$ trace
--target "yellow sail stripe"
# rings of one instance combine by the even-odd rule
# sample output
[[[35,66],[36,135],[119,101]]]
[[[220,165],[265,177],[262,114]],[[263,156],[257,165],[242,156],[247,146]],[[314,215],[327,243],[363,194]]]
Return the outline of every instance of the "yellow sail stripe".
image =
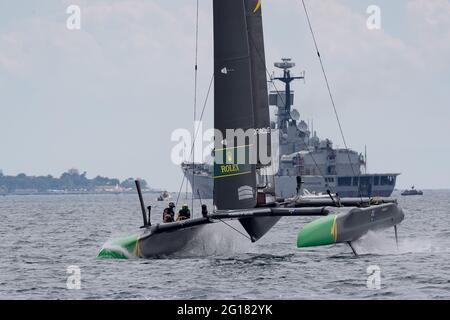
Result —
[[[262,2],[262,0],[258,0],[258,2],[255,8],[253,13],[255,13],[260,9]]]
[[[136,242],[135,249],[134,247],[134,252],[133,252],[136,257],[140,258],[140,240],[139,238]]]
[[[250,171],[248,171],[246,172],[233,174],[225,175],[218,176],[214,177],[214,179],[218,179],[230,177],[243,175],[253,173]]]
[[[244,148],[251,147],[254,145],[252,144],[248,145],[245,145],[233,147],[228,148],[216,149],[214,150],[217,151],[223,151],[232,150]]]
[[[337,215],[335,215],[333,222],[332,228],[331,231],[331,235],[333,236],[334,240],[334,242],[337,242]]]

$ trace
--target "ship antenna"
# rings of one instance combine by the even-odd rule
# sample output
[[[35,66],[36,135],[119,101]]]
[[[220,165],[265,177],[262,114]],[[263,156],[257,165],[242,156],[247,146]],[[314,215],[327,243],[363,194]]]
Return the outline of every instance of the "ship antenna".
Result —
[[[269,78],[270,78],[270,82],[274,88],[277,95],[285,106],[288,105],[290,106],[281,93],[282,92],[278,89],[274,80],[279,80],[283,82],[283,81],[270,74],[266,66],[266,73]],[[255,49],[258,54],[259,59],[263,62],[264,60],[261,53],[258,49],[253,39],[250,34],[250,36],[249,40]],[[314,163],[320,174],[324,179],[326,177],[325,176],[312,153],[311,157]],[[283,68],[283,63],[291,63],[292,65],[292,59],[287,58],[283,58],[282,61],[284,62],[278,63],[281,67],[282,70]],[[297,77],[297,79],[302,79],[305,81],[306,76],[306,72],[304,71],[301,76],[302,77]],[[289,69],[293,68],[295,66],[295,62],[291,67],[287,68]],[[275,64],[275,67],[277,67],[277,64]],[[291,81],[296,79],[295,78],[291,80]],[[272,156],[273,158],[273,153]]]
[[[365,149],[364,162],[365,172],[367,175],[367,145],[365,145]]]
[[[292,102],[291,95],[291,83],[295,80],[301,79],[305,79],[304,73],[298,77],[292,77],[290,69],[295,68],[295,63],[289,58],[282,58],[282,62],[278,62],[274,64],[276,68],[283,70],[283,77],[276,77],[272,80],[279,80],[285,84],[285,99],[283,100],[285,107],[285,112],[288,116],[290,114]],[[281,126],[283,130],[287,127],[287,121],[285,118]]]
[[[351,159],[349,149],[345,137],[343,129],[337,109],[330,85],[325,67],[320,53],[318,45],[312,25],[306,4],[305,0],[301,0],[305,13],[311,34],[315,47],[319,60],[324,78],[334,112],[345,148],[347,152],[349,163],[354,176],[356,176]],[[361,199],[361,202],[363,202],[361,190],[359,187],[359,195]],[[359,173],[359,178],[361,175]]]

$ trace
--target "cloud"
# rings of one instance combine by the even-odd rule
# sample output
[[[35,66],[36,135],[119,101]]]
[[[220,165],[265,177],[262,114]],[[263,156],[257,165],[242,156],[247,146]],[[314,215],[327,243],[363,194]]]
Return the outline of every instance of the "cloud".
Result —
[[[191,127],[193,92],[195,7],[183,2],[176,5],[159,1],[124,0],[120,1],[78,1],[82,15],[82,27],[80,31],[69,31],[66,27],[66,8],[72,1],[53,3],[45,13],[24,16],[14,23],[0,26],[0,105],[4,124],[0,128],[0,139],[9,157],[2,162],[8,172],[15,170],[58,174],[69,167],[75,166],[94,174],[129,176],[146,176],[149,181],[177,181],[181,171],[170,163],[170,134],[175,128]],[[201,11],[202,36],[206,39],[200,47],[200,74],[209,81],[212,67],[210,25],[209,16]],[[200,89],[200,101],[204,91]],[[159,154],[155,158],[155,148]]]
[[[450,53],[450,1],[446,0],[414,0],[408,2],[407,8],[413,22],[411,29],[417,36],[418,44],[417,49],[421,52],[423,60],[426,61],[428,66],[434,69],[443,68],[450,72],[448,60]]]
[[[190,128],[192,116],[195,20],[194,2],[150,0],[77,0],[82,10],[82,28],[79,32],[66,30],[66,8],[74,1],[39,3],[33,15],[16,4],[20,18],[0,25],[0,106],[4,125],[0,129],[0,137],[5,153],[11,155],[3,161],[4,171],[19,170],[46,173],[50,170],[57,174],[71,166],[105,175],[142,176],[167,188],[177,189],[181,171],[170,163],[170,133],[176,128]],[[408,179],[428,181],[446,170],[441,166],[433,167],[434,173],[421,174],[426,155],[442,151],[439,143],[429,142],[434,137],[448,136],[448,80],[450,48],[449,0],[413,0],[394,5],[404,9],[393,24],[406,26],[400,32],[393,32],[384,21],[382,31],[367,30],[365,8],[355,1],[307,1],[316,34],[350,147],[360,150],[368,143],[371,157],[371,170],[404,171]],[[296,83],[296,104],[304,118],[314,118],[321,137],[332,137],[336,144],[342,144],[300,2],[296,0],[265,0],[263,4],[267,56],[269,65],[284,56],[291,56],[297,63],[296,72],[306,68],[306,83]],[[212,73],[212,13],[210,1],[200,2],[200,68],[199,101],[203,99]],[[388,16],[389,6],[381,6],[383,19]],[[207,109],[207,119],[212,120],[211,103]],[[450,155],[446,153],[442,156],[450,162]]]
[[[148,62],[142,66],[148,66],[150,62],[175,57],[188,61],[185,52],[193,46],[193,42],[191,13],[192,9],[188,6],[181,6],[173,10],[162,6],[156,1],[148,1],[131,0],[127,1],[81,1],[82,27],[81,31],[70,31],[65,28],[66,15],[59,15],[65,8],[61,6],[56,7],[53,13],[58,19],[47,16],[30,17],[15,28],[4,31],[1,35],[0,50],[3,71],[11,72],[18,71],[20,66],[21,71],[35,72],[34,67],[39,65],[36,60],[52,57],[60,57],[51,61],[53,65],[70,63],[73,58],[80,62],[87,57],[95,63],[105,61],[113,67],[124,61],[130,64],[137,63],[136,58],[141,59],[145,57]],[[71,1],[66,1],[68,6]]]
[[[348,1],[323,0],[319,1],[306,1],[324,62],[349,146],[357,150],[363,150],[366,143],[369,147],[370,171],[393,171],[404,172],[399,182],[407,185],[419,180],[429,186],[437,187],[430,170],[437,176],[448,170],[428,164],[430,156],[438,153],[450,162],[450,154],[442,151],[438,144],[430,143],[430,139],[448,136],[450,132],[446,123],[450,115],[448,104],[448,73],[450,65],[448,60],[450,44],[448,37],[449,1],[439,0],[426,1],[414,0],[399,4],[399,14],[394,21],[390,20],[390,4],[381,5],[383,24],[380,31],[368,30],[366,26],[367,13],[364,7]],[[314,118],[320,135],[324,137],[331,137],[337,145],[343,145],[333,113],[320,68],[300,1],[282,0],[270,7],[271,13],[265,10],[266,15],[275,14],[270,20],[272,25],[282,25],[289,38],[282,41],[268,39],[269,44],[281,47],[286,46],[299,66],[307,70],[306,85],[297,86],[296,105],[303,117]],[[399,31],[392,28],[403,24],[405,28]],[[278,30],[270,35],[280,35],[282,31]]]

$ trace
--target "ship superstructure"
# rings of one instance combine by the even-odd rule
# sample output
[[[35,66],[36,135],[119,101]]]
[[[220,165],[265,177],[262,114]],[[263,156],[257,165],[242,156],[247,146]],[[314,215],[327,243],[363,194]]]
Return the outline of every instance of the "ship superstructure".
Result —
[[[342,197],[390,197],[394,189],[398,173],[380,173],[370,174],[366,173],[366,156],[350,149],[334,148],[331,139],[320,139],[317,134],[308,123],[301,119],[299,111],[293,109],[294,101],[294,93],[291,89],[291,82],[305,78],[304,72],[299,76],[292,75],[291,70],[296,64],[286,57],[281,62],[275,63],[275,67],[282,70],[282,76],[273,78],[272,81],[284,82],[285,90],[274,90],[269,93],[269,106],[276,108],[276,120],[271,123],[272,129],[277,129],[279,134],[278,148],[279,152],[279,169],[274,178],[278,197],[292,197],[297,195],[297,187],[298,177],[301,177],[302,188],[314,193],[337,193]],[[193,174],[195,178],[194,193],[205,199],[213,198],[213,169],[212,164],[204,163],[183,163],[182,168],[185,175],[192,185]]]

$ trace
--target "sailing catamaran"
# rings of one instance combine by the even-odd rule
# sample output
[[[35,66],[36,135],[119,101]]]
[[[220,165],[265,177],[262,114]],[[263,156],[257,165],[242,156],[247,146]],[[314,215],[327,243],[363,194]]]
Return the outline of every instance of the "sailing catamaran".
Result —
[[[317,216],[321,218],[306,226],[298,235],[297,246],[302,247],[326,245],[337,243],[352,243],[370,230],[395,227],[403,220],[404,216],[395,199],[340,199],[329,192],[329,198],[318,197],[283,199],[276,199],[272,177],[267,173],[271,163],[264,162],[259,150],[264,149],[270,158],[271,153],[270,128],[268,97],[261,4],[261,0],[213,0],[214,32],[214,121],[216,130],[215,141],[214,185],[214,210],[208,215],[193,219],[163,224],[152,225],[150,219],[150,207],[146,210],[138,180],[136,183],[142,211],[144,224],[141,230],[132,236],[112,241],[100,251],[99,257],[126,258],[133,257],[150,258],[169,255],[181,251],[203,229],[213,224],[234,220],[238,220],[248,234],[252,242],[258,241],[283,217],[306,216]],[[252,143],[226,134],[230,131],[253,131],[256,138]],[[349,208],[345,213],[333,214],[337,207]],[[256,161],[251,160],[251,154],[256,155]]]

